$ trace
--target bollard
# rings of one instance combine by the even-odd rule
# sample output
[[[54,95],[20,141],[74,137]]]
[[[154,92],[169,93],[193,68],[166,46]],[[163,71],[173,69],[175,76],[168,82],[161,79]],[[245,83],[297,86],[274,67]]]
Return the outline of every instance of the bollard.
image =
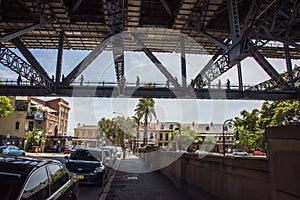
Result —
[[[125,159],[126,153],[124,149],[123,152],[123,159]]]

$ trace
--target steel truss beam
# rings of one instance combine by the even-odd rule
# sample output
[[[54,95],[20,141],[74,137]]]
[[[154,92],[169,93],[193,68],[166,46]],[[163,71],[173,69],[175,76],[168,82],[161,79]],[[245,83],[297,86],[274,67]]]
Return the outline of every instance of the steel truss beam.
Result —
[[[19,38],[16,38],[12,40],[13,42],[19,50],[27,60],[30,63],[31,67],[35,69],[38,73],[42,75],[50,81],[49,75],[48,74],[40,64],[31,53],[22,42]]]
[[[111,41],[110,39],[107,39],[102,42],[92,51],[71,71],[65,78],[63,81],[64,86],[65,85],[68,85],[74,81],[76,77],[78,77],[89,65],[90,64],[98,57]]]
[[[300,50],[300,45],[296,43],[292,40],[292,36],[281,36],[286,30],[290,31],[292,28],[288,28],[287,24],[295,24],[298,19],[299,7],[299,2],[295,0],[275,2],[271,4],[257,17],[258,10],[261,9],[262,1],[253,1],[247,14],[243,28],[243,35],[239,37],[238,14],[237,10],[232,7],[236,7],[235,0],[229,1],[229,16],[231,23],[231,31],[234,35],[232,43],[226,52],[222,57],[217,60],[215,59],[221,55],[217,54],[214,57],[214,63],[209,62],[201,72],[196,76],[195,80],[196,86],[200,89],[207,85],[207,84],[227,71],[236,64],[237,64],[242,60],[252,54],[255,59],[270,76],[275,82],[286,89],[290,89],[284,79],[283,80],[276,71],[259,52],[257,48],[263,47],[271,40],[277,40]],[[284,11],[288,10],[294,10],[291,14]],[[209,37],[208,37],[212,42],[217,43]],[[217,45],[219,46],[224,49],[224,45]],[[241,48],[237,50],[236,47]]]
[[[269,79],[269,80],[263,82],[249,88],[246,90],[259,91],[277,91],[281,89],[281,85],[278,85],[273,79]],[[292,81],[293,79],[293,84],[297,83],[299,86],[300,82],[300,66],[295,66],[293,70],[292,71],[292,76],[293,74]],[[283,72],[285,73],[280,74],[283,79],[287,82],[289,82],[289,73],[287,72]]]
[[[124,56],[124,41],[123,34],[120,33],[122,33],[124,29],[125,17],[125,11],[124,13],[125,4],[124,0],[108,0],[107,3],[107,9],[108,15],[107,24],[110,29],[110,35],[113,36],[112,41],[113,59],[114,57],[115,70],[117,82],[119,83],[119,92],[122,96],[124,94],[126,78],[125,77]]]
[[[130,33],[133,39],[140,48],[148,57],[162,73],[167,79],[171,83],[176,87],[179,88],[181,88],[180,84],[178,82],[168,71],[163,65],[154,55],[147,47],[138,36],[138,35],[134,33]]]
[[[2,43],[13,39],[23,35],[36,29],[38,29],[42,27],[46,24],[51,23],[53,20],[54,19],[48,20],[41,19],[43,20],[39,21],[41,22],[27,27],[15,32],[1,38],[0,39],[0,43]]]
[[[249,91],[229,90],[225,91],[204,89],[197,91],[191,96],[186,96],[185,90],[182,88],[174,88],[171,90],[167,88],[145,88],[127,87],[123,97],[134,98],[140,98],[144,97],[149,98],[165,98],[188,99],[186,98],[195,99],[219,99],[224,100],[229,99],[252,100],[250,99],[259,100],[282,100],[299,99],[299,92],[293,91],[274,91],[270,92],[266,91]],[[84,86],[80,87],[72,86],[58,86],[55,95],[46,90],[41,90],[40,87],[32,86],[16,86],[8,85],[2,84],[4,85],[0,85],[0,95],[15,96],[54,96],[85,97],[118,97],[119,95],[117,90],[113,87],[102,87]],[[225,95],[210,95],[215,92],[225,92]]]
[[[64,38],[64,33],[63,30],[60,34],[59,40],[59,44],[57,58],[56,75],[56,79],[55,81],[57,86],[60,82],[60,81],[62,74],[62,62],[63,54]]]
[[[0,62],[5,66],[14,71],[20,75],[24,78],[30,81],[31,84],[37,86],[46,88],[47,90],[52,92],[55,90],[55,86],[51,80],[43,74],[36,70],[36,68],[27,63],[27,62],[18,56],[13,52],[7,48],[1,45],[0,50],[1,48],[0,55]]]
[[[276,84],[282,86],[282,89],[286,89],[290,88],[287,84],[287,83],[280,75],[272,66],[264,57],[255,47],[252,47],[251,49],[253,58],[257,61],[257,62],[271,78],[273,80],[274,80]]]

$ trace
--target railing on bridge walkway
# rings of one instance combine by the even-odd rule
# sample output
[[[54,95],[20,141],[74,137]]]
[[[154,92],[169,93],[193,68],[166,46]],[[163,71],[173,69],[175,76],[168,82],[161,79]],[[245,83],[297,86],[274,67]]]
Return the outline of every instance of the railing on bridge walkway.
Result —
[[[73,82],[70,86],[76,86],[74,87],[80,86],[84,86],[105,87],[118,87],[118,83],[113,81],[96,81],[90,80],[92,81],[83,81],[85,82],[77,81]],[[152,88],[175,88],[172,84],[168,84],[164,82],[160,81],[161,82],[144,82],[146,83],[141,82],[137,87],[136,83],[130,82],[126,82],[125,86],[130,87]],[[0,82],[2,85],[17,86],[30,86],[33,84],[29,82],[31,81],[23,80],[20,83],[16,80],[10,79],[0,78]],[[230,85],[230,87],[229,87],[225,84],[212,84],[204,88],[209,89],[222,89],[239,90],[240,87],[236,84]],[[263,88],[257,88],[253,89],[255,85],[246,85],[248,86],[243,86],[243,90],[245,90],[249,89],[263,91]]]

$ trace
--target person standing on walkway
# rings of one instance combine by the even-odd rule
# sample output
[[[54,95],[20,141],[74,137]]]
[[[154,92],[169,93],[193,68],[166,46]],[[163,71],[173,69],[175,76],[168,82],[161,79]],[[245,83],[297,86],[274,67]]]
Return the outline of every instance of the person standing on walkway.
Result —
[[[21,84],[22,80],[21,75],[19,75],[17,79],[17,85],[19,86]]]
[[[84,85],[83,84],[84,79],[83,75],[81,75],[80,82],[80,86]]]
[[[227,89],[230,90],[230,81],[231,80],[227,79]]]
[[[169,80],[167,78],[166,84],[166,88],[169,88]]]
[[[56,153],[57,147],[57,145],[55,143],[53,146],[53,153]]]
[[[136,78],[136,87],[139,87],[140,85],[140,79],[138,75]]]

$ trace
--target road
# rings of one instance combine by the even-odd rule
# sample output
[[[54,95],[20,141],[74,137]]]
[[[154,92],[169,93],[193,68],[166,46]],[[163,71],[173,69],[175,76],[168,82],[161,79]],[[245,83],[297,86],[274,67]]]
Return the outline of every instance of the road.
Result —
[[[81,185],[80,183],[79,188],[79,200],[98,200],[102,192],[103,189],[104,188],[96,185]],[[63,163],[65,163],[64,155],[62,154],[37,154],[39,155],[33,154],[29,154],[28,156],[48,158],[49,159],[54,159],[59,161]]]

